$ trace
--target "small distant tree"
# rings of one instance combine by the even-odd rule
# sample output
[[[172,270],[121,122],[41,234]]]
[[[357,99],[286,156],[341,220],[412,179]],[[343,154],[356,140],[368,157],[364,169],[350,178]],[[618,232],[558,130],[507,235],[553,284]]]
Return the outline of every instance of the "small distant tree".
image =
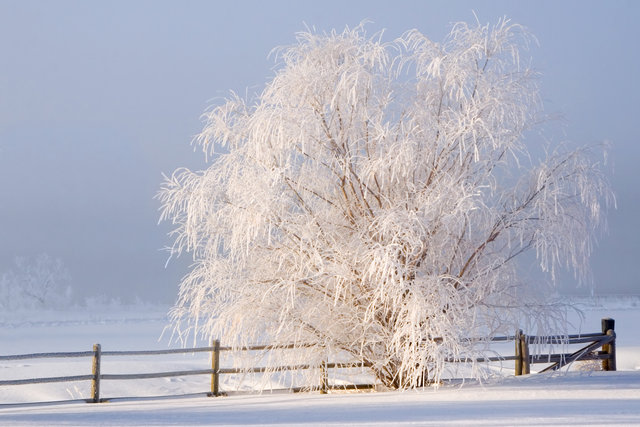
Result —
[[[206,113],[206,127],[196,140],[213,162],[200,173],[178,168],[161,189],[162,218],[175,223],[173,252],[191,251],[196,263],[181,283],[178,301],[171,313],[178,330],[222,337],[227,345],[238,346],[253,340],[310,345],[313,354],[342,353],[371,365],[379,381],[391,388],[410,388],[441,379],[446,358],[483,355],[483,340],[465,340],[511,330],[523,315],[546,312],[533,298],[540,288],[520,275],[516,261],[523,253],[534,252],[540,268],[554,277],[557,267],[570,267],[580,278],[586,277],[594,232],[602,221],[602,206],[611,193],[590,148],[551,151],[545,159],[532,167],[522,134],[538,121],[541,109],[534,73],[520,61],[519,52],[529,39],[521,27],[504,20],[493,26],[455,25],[444,43],[434,43],[414,29],[391,43],[367,37],[362,27],[328,34],[300,33],[296,45],[276,51],[281,66],[252,105],[236,96]]]
[[[0,303],[5,310],[24,309],[61,308],[68,305],[71,301],[72,291],[69,285],[70,276],[61,259],[52,257],[47,254],[43,253],[33,258],[16,257],[14,261],[14,267],[0,277]]]

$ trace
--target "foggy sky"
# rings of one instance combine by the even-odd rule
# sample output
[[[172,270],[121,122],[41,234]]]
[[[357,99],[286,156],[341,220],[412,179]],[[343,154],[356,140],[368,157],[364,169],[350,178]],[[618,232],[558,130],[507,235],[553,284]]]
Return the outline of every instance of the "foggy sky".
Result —
[[[296,32],[311,26],[323,31],[356,25],[365,18],[374,22],[366,27],[370,35],[383,28],[388,41],[415,27],[432,39],[440,42],[454,21],[475,21],[473,10],[481,23],[494,23],[503,15],[528,28],[540,42],[527,53],[538,72],[547,113],[561,115],[564,120],[550,126],[554,141],[571,141],[581,145],[611,140],[614,173],[611,177],[619,208],[608,215],[610,233],[603,237],[593,258],[596,292],[640,292],[640,274],[636,265],[640,252],[638,170],[639,148],[640,2],[558,1],[357,1],[182,2],[140,1],[0,1],[0,274],[11,266],[14,256],[31,256],[44,252],[63,260],[73,278],[73,287],[79,296],[103,294],[129,300],[134,297],[164,302],[175,300],[179,278],[187,272],[188,258],[166,264],[169,224],[157,225],[159,204],[153,198],[166,174],[183,165],[196,170],[205,166],[203,156],[189,144],[202,127],[200,117],[206,108],[233,90],[241,94],[258,92],[273,74],[274,61],[267,56],[273,47],[294,43]],[[574,286],[568,278],[562,288]]]

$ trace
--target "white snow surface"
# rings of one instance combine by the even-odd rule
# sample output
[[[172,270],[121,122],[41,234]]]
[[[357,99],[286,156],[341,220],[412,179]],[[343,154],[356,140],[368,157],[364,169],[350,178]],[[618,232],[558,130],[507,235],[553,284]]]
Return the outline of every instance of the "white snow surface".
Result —
[[[481,384],[473,381],[418,391],[306,393],[240,394],[214,398],[204,396],[210,385],[207,375],[164,379],[102,382],[102,396],[111,401],[99,404],[83,403],[89,394],[89,382],[59,383],[0,387],[0,426],[85,425],[157,426],[172,425],[435,425],[640,425],[640,335],[636,329],[640,316],[640,300],[636,299],[600,300],[581,307],[587,319],[580,325],[576,323],[572,331],[598,332],[602,316],[616,318],[618,372],[599,372],[579,370],[549,374],[534,374],[518,377],[508,376],[492,378]],[[0,355],[39,352],[89,350],[94,342],[102,343],[102,350],[163,349],[170,345],[167,337],[159,338],[166,323],[166,307],[146,307],[128,309],[52,312],[0,313]],[[103,358],[103,373],[191,369],[206,369],[209,365],[208,355],[200,354],[139,357]],[[0,361],[0,380],[41,376],[76,375],[90,373],[90,358],[73,359],[32,359],[16,361]],[[165,394],[183,394],[177,398],[153,397]],[[229,385],[222,379],[222,389]],[[124,399],[113,396],[131,396]]]

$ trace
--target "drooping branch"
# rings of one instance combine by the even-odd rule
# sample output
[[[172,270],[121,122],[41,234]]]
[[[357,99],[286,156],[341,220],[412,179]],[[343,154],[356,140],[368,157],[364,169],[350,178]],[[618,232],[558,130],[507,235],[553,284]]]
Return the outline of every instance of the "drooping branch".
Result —
[[[180,297],[171,317],[197,332],[228,338],[235,348],[250,338],[298,345],[318,354],[328,348],[340,350],[371,366],[379,381],[389,387],[411,388],[442,378],[447,357],[482,355],[482,346],[463,337],[497,333],[533,305],[521,297],[527,279],[518,276],[517,259],[529,250],[536,252],[542,271],[552,271],[561,261],[582,272],[586,268],[592,235],[601,217],[601,199],[610,193],[598,166],[580,151],[556,154],[529,170],[525,165],[528,156],[521,133],[536,122],[539,104],[534,74],[520,65],[518,51],[527,40],[518,27],[505,20],[494,26],[455,25],[447,41],[438,45],[415,30],[388,44],[366,37],[362,26],[328,34],[300,33],[297,44],[280,51],[281,64],[273,79],[252,104],[236,97],[207,113],[205,128],[196,141],[213,160],[204,172],[179,171],[166,181],[160,196],[163,220],[173,221],[174,252],[189,251],[194,257],[194,268],[181,284]]]

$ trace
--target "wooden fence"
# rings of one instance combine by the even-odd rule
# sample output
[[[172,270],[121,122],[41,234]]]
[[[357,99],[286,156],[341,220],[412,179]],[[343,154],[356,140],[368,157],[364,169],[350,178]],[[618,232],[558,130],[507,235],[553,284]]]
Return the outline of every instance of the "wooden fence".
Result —
[[[601,322],[602,332],[563,336],[525,336],[520,329],[515,338],[515,375],[530,374],[530,365],[535,363],[546,364],[552,364],[539,372],[546,372],[559,369],[577,360],[602,360],[602,371],[616,371],[616,347],[615,320],[610,318],[603,318]],[[588,344],[582,348],[571,353],[555,354],[530,354],[529,348],[530,344],[549,345],[557,344],[559,345]]]
[[[345,363],[325,362],[319,365],[304,365],[269,367],[239,368],[220,368],[220,352],[232,350],[232,347],[221,347],[219,340],[214,340],[211,347],[179,349],[132,351],[102,351],[100,344],[95,344],[92,351],[75,352],[38,353],[0,356],[0,361],[9,361],[44,358],[69,358],[92,357],[92,373],[85,375],[4,380],[0,380],[0,386],[7,386],[91,380],[91,397],[85,401],[92,403],[109,401],[100,397],[100,385],[102,380],[126,380],[174,377],[193,375],[211,375],[211,382],[209,396],[217,396],[225,394],[220,388],[220,375],[231,374],[260,373],[268,370],[277,371],[293,371],[318,368],[321,372],[321,384],[285,389],[293,391],[315,390],[324,393],[331,389],[370,389],[376,386],[372,384],[330,385],[328,379],[328,369],[364,368],[368,367],[361,362]],[[445,360],[450,363],[515,361],[515,375],[530,374],[530,364],[552,364],[539,372],[557,370],[577,360],[601,360],[603,370],[616,371],[615,321],[606,317],[602,322],[602,332],[563,336],[526,336],[520,329],[514,336],[492,337],[491,342],[515,342],[515,356],[499,356],[476,359],[460,358],[452,358]],[[194,353],[206,352],[211,354],[211,367],[206,369],[144,373],[113,374],[103,373],[101,369],[102,358],[109,356],[141,356]],[[587,343],[585,347],[571,353],[549,354],[530,354],[530,345],[568,345]],[[256,345],[241,348],[242,351],[255,351],[293,349],[294,345]]]

